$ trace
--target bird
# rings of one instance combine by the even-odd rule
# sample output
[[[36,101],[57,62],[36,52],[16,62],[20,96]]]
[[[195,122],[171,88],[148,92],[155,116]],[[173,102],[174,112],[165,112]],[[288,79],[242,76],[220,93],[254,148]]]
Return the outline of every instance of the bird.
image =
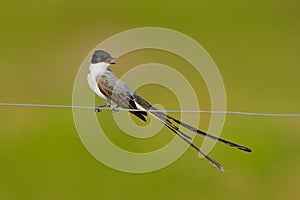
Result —
[[[130,113],[134,115],[145,122],[147,121],[146,117],[149,114],[158,120],[169,129],[199,153],[205,157],[210,163],[221,171],[225,172],[225,168],[215,160],[210,157],[205,153],[191,141],[192,138],[178,128],[181,126],[190,131],[219,142],[246,152],[253,152],[250,148],[246,147],[212,135],[177,119],[165,113],[160,111],[154,107],[147,101],[136,93],[113,73],[110,67],[111,65],[115,64],[115,59],[107,52],[103,50],[95,50],[92,56],[87,77],[87,81],[89,86],[94,93],[105,101],[107,106],[111,108],[112,112],[117,112],[119,108],[128,109]],[[104,106],[96,106],[94,111],[100,112]]]

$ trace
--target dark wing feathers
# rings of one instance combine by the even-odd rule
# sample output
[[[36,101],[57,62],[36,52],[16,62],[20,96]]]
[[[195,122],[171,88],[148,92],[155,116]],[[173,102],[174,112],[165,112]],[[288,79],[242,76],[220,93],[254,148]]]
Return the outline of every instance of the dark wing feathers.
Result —
[[[145,116],[147,116],[147,112],[143,111],[128,111],[131,113],[135,115],[141,119],[146,122],[146,120]],[[137,108],[132,95],[130,95],[129,102],[129,108],[133,109],[137,109]]]
[[[101,92],[110,99],[113,100],[114,103],[123,108],[133,109],[137,109],[134,99],[134,92],[133,92],[128,88],[126,92],[119,87],[125,86],[119,84],[124,84],[120,81],[117,82],[113,81],[108,81],[106,77],[102,77],[106,75],[101,75],[103,76],[98,78],[98,86]],[[146,120],[145,116],[147,116],[147,112],[143,111],[128,111],[131,113],[135,115],[141,119],[142,120],[146,122]]]

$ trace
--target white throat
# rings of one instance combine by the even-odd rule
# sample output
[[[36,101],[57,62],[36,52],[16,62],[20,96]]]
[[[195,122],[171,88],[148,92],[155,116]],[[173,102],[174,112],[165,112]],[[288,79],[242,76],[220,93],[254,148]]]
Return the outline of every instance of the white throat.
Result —
[[[90,72],[87,76],[88,83],[90,87],[97,95],[105,100],[107,100],[105,96],[103,95],[99,89],[97,81],[97,77],[102,75],[107,68],[108,68],[110,64],[109,63],[101,62],[99,63],[93,64],[91,63],[89,67],[89,72]]]
[[[90,74],[95,76],[95,77],[100,75],[108,68],[110,64],[109,63],[101,62],[99,63],[93,64],[91,63],[89,67]]]

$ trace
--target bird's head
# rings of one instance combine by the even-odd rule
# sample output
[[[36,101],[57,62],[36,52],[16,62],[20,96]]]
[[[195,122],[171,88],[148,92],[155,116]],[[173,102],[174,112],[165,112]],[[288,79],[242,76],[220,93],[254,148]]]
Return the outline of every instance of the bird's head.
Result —
[[[102,50],[96,50],[93,55],[92,58],[91,62],[92,64],[103,63],[110,65],[111,64],[116,64],[112,61],[114,61],[114,58],[108,53]]]

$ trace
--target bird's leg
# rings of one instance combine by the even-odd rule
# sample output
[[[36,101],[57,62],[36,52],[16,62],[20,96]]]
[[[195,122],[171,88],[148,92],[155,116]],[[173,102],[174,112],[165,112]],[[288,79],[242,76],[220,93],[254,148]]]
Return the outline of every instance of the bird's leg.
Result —
[[[118,112],[119,111],[118,106],[113,106],[109,104],[108,105],[96,106],[94,110],[96,111],[94,112],[101,112],[103,110],[111,110],[113,112]],[[111,109],[108,109],[109,108]]]
[[[95,112],[100,112],[104,109],[102,108],[106,108],[109,106],[105,105],[101,105],[103,106],[96,106],[95,108]]]

